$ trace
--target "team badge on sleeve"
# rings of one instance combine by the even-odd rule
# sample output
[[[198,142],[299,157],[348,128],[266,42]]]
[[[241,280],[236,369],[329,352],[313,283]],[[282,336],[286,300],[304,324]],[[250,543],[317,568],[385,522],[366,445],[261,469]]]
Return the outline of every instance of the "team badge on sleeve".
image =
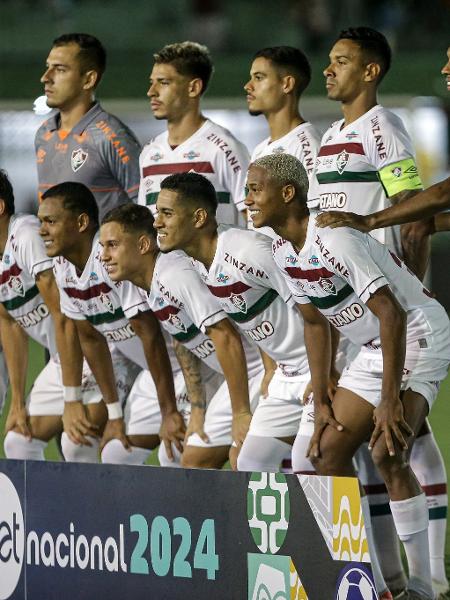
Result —
[[[243,313],[247,313],[247,305],[245,300],[243,296],[239,294],[236,294],[232,293],[230,297],[230,299],[233,304],[239,311]]]
[[[15,276],[11,276],[8,282],[9,287],[18,295],[22,297],[24,297],[25,293],[24,287],[19,277]]]
[[[76,172],[83,166],[88,158],[88,152],[84,151],[81,147],[77,149],[72,151],[71,160],[71,166],[73,171]]]

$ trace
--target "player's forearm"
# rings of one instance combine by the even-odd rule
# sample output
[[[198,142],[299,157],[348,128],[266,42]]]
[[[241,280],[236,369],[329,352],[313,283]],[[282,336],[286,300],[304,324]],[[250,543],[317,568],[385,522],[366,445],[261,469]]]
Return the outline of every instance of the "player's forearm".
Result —
[[[204,412],[206,409],[206,393],[201,372],[201,360],[197,357],[180,343],[174,340],[174,349],[184,377],[186,389],[191,406],[196,409]]]
[[[450,178],[447,179],[428,188],[411,197],[405,201],[373,214],[366,217],[368,226],[371,230],[399,224],[409,223],[410,222],[431,217],[437,213],[450,207]]]
[[[423,280],[429,262],[430,254],[430,229],[432,224],[432,220],[422,221],[403,225],[401,228],[401,239],[403,255],[403,260],[410,270],[421,280]]]
[[[331,341],[330,326],[325,319],[323,321],[314,323],[305,321],[304,328],[304,336],[311,378],[311,385],[315,403],[328,402],[328,382],[330,374],[331,364]]]
[[[211,338],[214,344],[216,350],[216,354],[223,371],[228,386],[233,414],[234,416],[245,413],[250,413],[247,364],[245,354],[239,333],[227,322],[225,321],[208,328],[208,334]]]
[[[134,330],[142,342],[148,368],[153,379],[157,393],[161,414],[164,415],[177,410],[172,368],[164,338],[158,323],[155,323],[150,315],[142,314],[130,320]]]
[[[55,327],[55,331],[56,343],[60,360],[63,381],[63,385],[76,387],[81,386],[82,380],[83,355],[76,326],[73,320],[58,312],[57,314],[52,315]]]
[[[112,360],[109,348],[106,340],[103,335],[98,332],[93,328],[89,334],[79,329],[79,322],[77,326],[82,351],[94,376],[102,394],[102,398],[106,404],[118,402],[118,398]]]
[[[22,327],[16,322],[10,319],[2,319],[0,321],[0,330],[1,338],[5,360],[8,372],[12,404],[18,404],[23,405],[25,399],[26,379],[28,363],[28,337]]]

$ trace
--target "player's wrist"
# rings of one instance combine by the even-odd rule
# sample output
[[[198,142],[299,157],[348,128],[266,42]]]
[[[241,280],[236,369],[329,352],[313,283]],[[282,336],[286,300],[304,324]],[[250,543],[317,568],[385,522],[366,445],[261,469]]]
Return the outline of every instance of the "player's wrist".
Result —
[[[106,406],[108,414],[108,420],[114,420],[123,418],[123,412],[121,404],[119,401],[115,401],[117,402],[111,402],[106,404]]]
[[[82,400],[82,386],[63,386],[63,395],[64,403],[78,402]]]

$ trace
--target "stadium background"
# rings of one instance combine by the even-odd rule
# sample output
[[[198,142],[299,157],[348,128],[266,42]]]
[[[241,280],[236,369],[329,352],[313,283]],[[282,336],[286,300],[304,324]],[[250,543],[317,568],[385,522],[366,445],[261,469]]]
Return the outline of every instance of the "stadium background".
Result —
[[[15,187],[18,207],[32,211],[36,203],[33,135],[43,117],[36,117],[31,110],[33,100],[43,92],[39,80],[52,39],[67,31],[85,31],[100,37],[108,52],[108,67],[98,94],[105,108],[117,114],[132,127],[142,142],[165,126],[152,118],[145,96],[153,52],[166,43],[188,39],[205,43],[210,47],[215,64],[215,74],[203,103],[217,121],[226,125],[251,148],[267,134],[263,118],[248,119],[242,86],[247,81],[252,52],[264,46],[286,44],[298,46],[306,51],[312,63],[313,78],[305,96],[302,113],[323,129],[340,114],[338,104],[327,101],[324,97],[322,70],[327,64],[327,54],[336,35],[341,28],[363,24],[378,28],[386,34],[394,50],[393,65],[381,88],[381,102],[397,110],[405,120],[415,143],[422,175],[427,183],[438,180],[448,172],[448,141],[450,98],[440,74],[449,40],[450,0],[440,0],[263,0],[145,0],[135,0],[131,3],[115,0],[0,0],[0,165],[8,170]],[[432,289],[450,310],[450,293],[448,265],[449,234],[441,234],[433,239]],[[450,473],[450,377],[442,387],[431,417],[435,433]],[[43,353],[35,344],[31,344],[28,383],[30,387],[43,362]],[[0,422],[0,458],[2,453],[5,410]],[[52,443],[47,450],[47,457],[54,460],[58,456]],[[447,567],[450,576],[450,534],[447,538]]]

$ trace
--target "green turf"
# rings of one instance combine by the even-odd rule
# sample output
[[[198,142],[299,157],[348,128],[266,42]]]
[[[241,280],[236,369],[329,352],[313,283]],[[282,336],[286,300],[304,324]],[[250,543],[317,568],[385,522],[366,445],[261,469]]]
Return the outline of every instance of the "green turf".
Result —
[[[450,405],[449,401],[450,393],[450,374],[442,385],[440,391],[438,398],[433,408],[430,418],[434,433],[445,460],[448,478],[450,474],[450,437],[448,430],[450,419]],[[28,382],[29,387],[32,382],[41,369],[44,363],[44,355],[42,350],[36,343],[30,342],[30,354]],[[3,441],[4,423],[8,406],[8,402],[0,418],[0,458],[4,458],[3,447]],[[46,457],[50,460],[58,460],[59,454],[55,443],[52,441],[48,446],[46,450]],[[447,529],[446,557],[447,574],[450,579],[450,528]],[[157,456],[155,450],[148,460],[148,464],[157,464]]]

